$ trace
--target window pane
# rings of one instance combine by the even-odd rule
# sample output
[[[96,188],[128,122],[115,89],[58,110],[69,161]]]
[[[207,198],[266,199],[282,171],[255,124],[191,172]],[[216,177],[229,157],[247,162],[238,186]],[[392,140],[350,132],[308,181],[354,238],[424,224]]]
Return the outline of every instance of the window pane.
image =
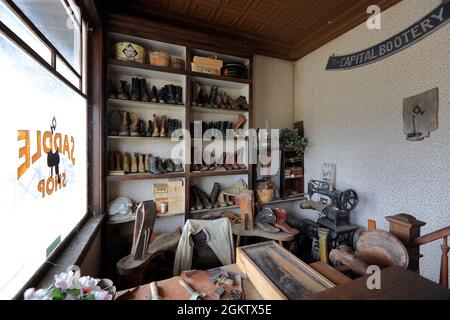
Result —
[[[0,21],[6,25],[10,29],[44,59],[47,63],[51,64],[51,52],[47,46],[30,30],[26,27],[22,21],[14,14],[4,1],[0,1]]]
[[[0,299],[9,299],[13,297],[51,253],[87,212],[87,137],[86,100],[47,71],[0,33],[0,62],[2,73],[0,80],[0,86],[5,93],[0,98],[0,106],[4,111],[7,118],[2,127],[2,169],[0,173],[0,251],[8,263],[0,263]]]
[[[72,72],[62,60],[57,57],[56,60],[56,68],[57,72],[67,79],[70,82],[75,86],[80,89],[80,81],[78,77]]]
[[[76,71],[80,72],[80,25],[74,22],[73,18],[68,13],[65,7],[60,0],[15,0],[13,1],[33,23],[57,49],[73,67]]]

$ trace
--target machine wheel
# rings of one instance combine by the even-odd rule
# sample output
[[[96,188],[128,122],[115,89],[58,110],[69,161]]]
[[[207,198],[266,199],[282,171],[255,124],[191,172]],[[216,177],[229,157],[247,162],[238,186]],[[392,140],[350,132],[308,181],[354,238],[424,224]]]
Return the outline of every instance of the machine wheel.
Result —
[[[348,189],[340,194],[339,199],[340,208],[343,209],[350,211],[354,209],[356,206],[358,202],[358,197],[357,193],[353,190],[352,189]]]

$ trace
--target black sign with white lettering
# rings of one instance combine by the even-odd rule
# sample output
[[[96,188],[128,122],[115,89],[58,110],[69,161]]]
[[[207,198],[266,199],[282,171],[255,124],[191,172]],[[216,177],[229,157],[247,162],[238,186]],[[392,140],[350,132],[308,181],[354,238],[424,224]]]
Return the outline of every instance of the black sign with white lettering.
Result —
[[[372,63],[387,57],[396,53],[424,38],[450,21],[450,2],[446,2],[432,12],[421,20],[405,30],[389,39],[368,49],[348,55],[342,56],[330,56],[326,69],[327,70],[342,70],[354,68]]]

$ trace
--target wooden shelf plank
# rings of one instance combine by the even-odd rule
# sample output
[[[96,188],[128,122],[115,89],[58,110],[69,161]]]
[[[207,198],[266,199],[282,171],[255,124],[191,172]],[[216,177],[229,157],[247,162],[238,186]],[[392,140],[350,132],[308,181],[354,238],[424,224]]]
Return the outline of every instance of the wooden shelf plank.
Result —
[[[127,67],[138,69],[148,70],[166,73],[182,75],[186,75],[186,71],[168,67],[165,67],[153,66],[149,64],[145,64],[134,62],[125,61],[112,58],[108,60],[109,65],[113,65]]]
[[[240,170],[236,170],[220,171],[212,171],[196,172],[192,172],[190,173],[190,177],[207,177],[222,176],[241,175],[247,175],[248,173],[248,169],[244,169]]]
[[[261,204],[262,203],[257,203],[257,205],[264,206],[279,204],[292,202],[306,200],[307,198],[306,194],[300,194],[300,195],[293,197],[288,197],[284,199],[276,199],[267,203]]]
[[[240,114],[242,113],[247,114],[250,112],[247,110],[239,110],[227,109],[219,108],[205,107],[195,106],[191,106],[191,111],[198,112],[207,113],[230,114],[230,113],[235,114]]]
[[[194,77],[201,78],[217,80],[229,82],[247,84],[251,84],[252,82],[251,80],[243,78],[239,78],[219,75],[215,75],[191,71],[188,74]]]
[[[150,173],[142,174],[132,174],[113,176],[107,176],[107,181],[112,182],[128,181],[139,180],[153,180],[162,179],[179,178],[183,178],[187,175],[183,172],[179,172],[181,173],[175,173],[153,174],[148,174]]]
[[[160,103],[149,102],[137,101],[118,99],[111,98],[107,101],[110,105],[111,106],[109,107],[114,106],[122,108],[129,108],[145,110],[161,109],[171,108],[177,110],[183,110],[184,112],[185,105],[172,104]]]

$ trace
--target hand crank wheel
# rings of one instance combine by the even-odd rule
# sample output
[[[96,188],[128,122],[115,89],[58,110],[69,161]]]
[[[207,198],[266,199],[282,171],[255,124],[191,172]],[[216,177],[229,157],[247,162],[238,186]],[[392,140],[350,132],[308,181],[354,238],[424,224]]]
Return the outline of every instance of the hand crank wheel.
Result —
[[[357,193],[353,190],[352,189],[348,189],[340,194],[339,199],[340,208],[343,209],[350,211],[354,209],[356,206],[358,202],[358,197]]]

